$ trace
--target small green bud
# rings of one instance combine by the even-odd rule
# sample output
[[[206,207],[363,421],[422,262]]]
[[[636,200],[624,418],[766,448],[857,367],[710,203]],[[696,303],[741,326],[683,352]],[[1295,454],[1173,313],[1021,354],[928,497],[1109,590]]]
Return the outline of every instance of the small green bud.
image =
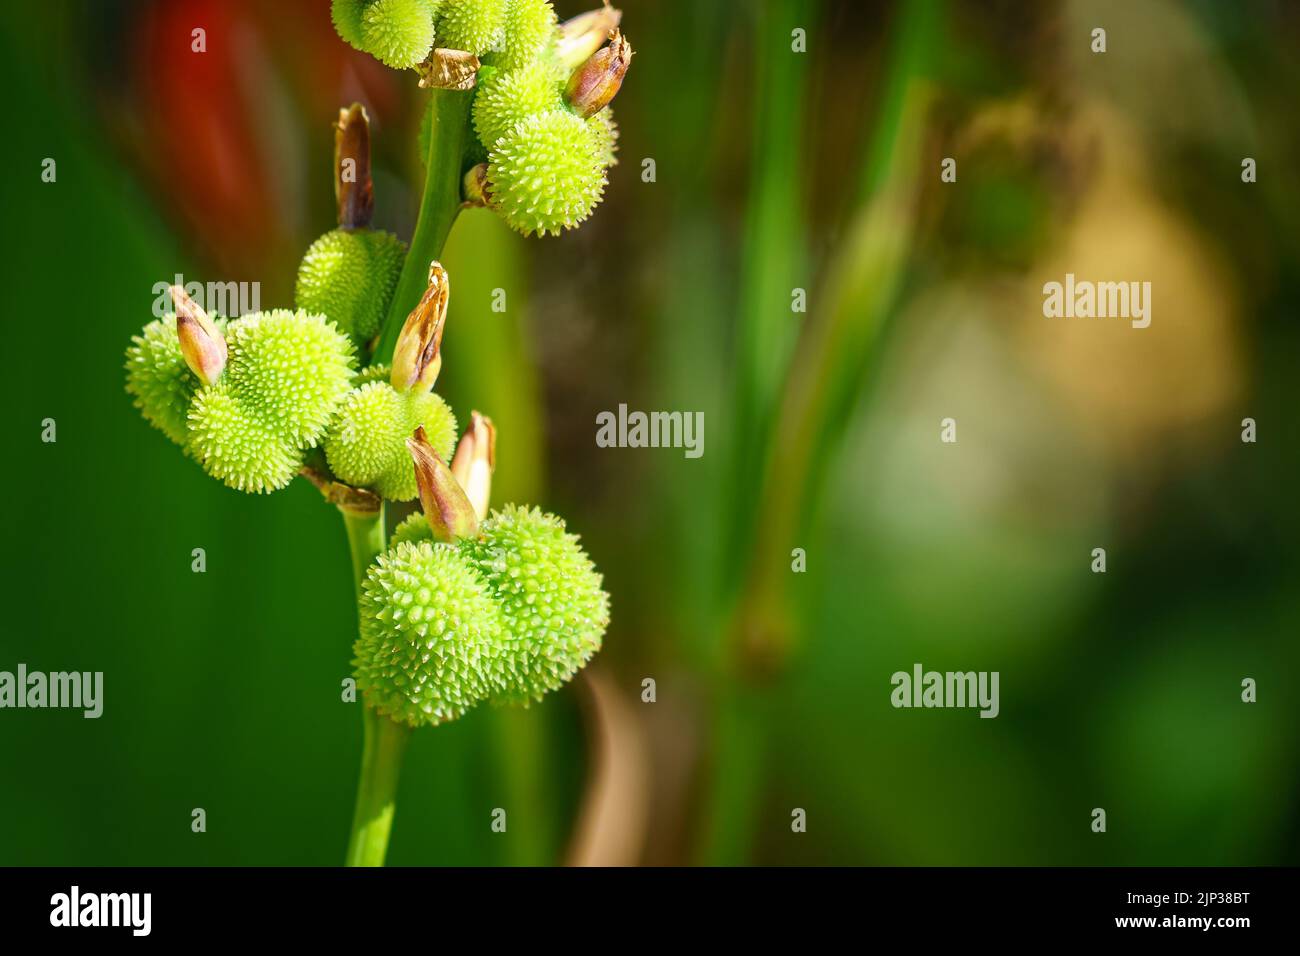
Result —
[[[490,148],[518,123],[536,114],[559,108],[561,104],[560,92],[552,72],[545,63],[536,62],[516,70],[495,71],[482,81],[473,106],[473,123],[481,142]]]
[[[488,179],[494,206],[511,227],[524,234],[557,235],[564,229],[574,227],[587,218],[602,196],[605,178],[595,137],[585,121],[562,108],[533,116],[519,123],[496,143],[491,152]]]
[[[352,382],[354,388],[372,382],[388,382],[391,372],[390,365],[378,363],[361,368],[354,374]]]
[[[568,681],[599,649],[609,621],[609,601],[600,577],[575,536],[566,532],[563,520],[541,511],[510,505],[483,522],[478,536],[457,542],[457,548],[488,585],[502,612],[502,625],[513,640],[504,648],[505,699],[520,702],[536,700]]]
[[[406,441],[413,463],[422,509],[434,539],[447,542],[477,534],[479,522],[473,505],[440,454],[430,443],[423,428],[416,428],[413,436]]]
[[[390,233],[365,229],[351,230],[340,228],[324,234],[309,247],[299,268],[295,289],[295,301],[298,308],[324,316],[350,335],[357,344],[364,344],[378,333],[395,290],[406,252],[406,245]]]
[[[453,0],[443,5],[437,23],[437,33],[440,46],[473,54],[477,56],[484,54],[493,44],[499,40],[505,17],[505,0]]]
[[[594,115],[607,106],[619,91],[634,53],[629,43],[617,29],[611,38],[609,45],[601,48],[571,74],[566,89],[566,100],[580,117],[586,118]]]
[[[394,348],[390,381],[394,388],[400,391],[415,389],[426,391],[432,388],[440,371],[442,362],[440,351],[449,298],[449,277],[446,271],[437,261],[432,261],[429,272],[429,284],[421,300],[407,317]]]
[[[225,367],[228,355],[227,344],[222,333],[202,308],[189,297],[182,287],[174,285],[168,288],[175,307],[176,325],[180,349],[187,365],[204,384],[214,384],[220,377]]]
[[[355,677],[369,704],[382,714],[413,727],[443,723],[458,718],[484,698],[499,677],[503,635],[499,611],[486,586],[465,558],[448,544],[403,542],[379,557],[366,576],[359,602],[361,633],[354,646]]]
[[[622,12],[607,3],[602,7],[571,18],[560,25],[555,50],[556,59],[567,70],[572,70],[589,59],[620,25]]]
[[[434,17],[439,5],[432,0],[371,0],[361,13],[361,47],[386,65],[396,69],[414,68],[429,55],[434,43]]]
[[[353,389],[344,399],[324,441],[324,451],[331,470],[338,479],[355,487],[373,489],[384,498],[395,501],[408,501],[417,497],[418,489],[406,442],[415,429],[422,426],[437,454],[448,458],[455,442],[457,423],[451,410],[436,393],[419,391],[397,392],[385,381],[372,381]]]
[[[409,515],[398,524],[390,538],[388,546],[390,550],[397,547],[402,542],[416,543],[422,541],[434,542],[434,538],[427,519],[422,512],[416,511]]]

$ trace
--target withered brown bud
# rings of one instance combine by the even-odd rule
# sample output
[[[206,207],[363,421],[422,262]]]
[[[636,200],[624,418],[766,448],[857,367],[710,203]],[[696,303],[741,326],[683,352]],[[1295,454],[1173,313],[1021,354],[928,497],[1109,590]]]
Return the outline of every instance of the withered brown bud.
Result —
[[[478,533],[479,521],[473,505],[450,469],[428,441],[424,429],[421,425],[406,442],[413,461],[422,508],[434,537],[439,540],[449,542],[461,537],[471,537]]]
[[[366,112],[360,104],[355,103],[345,109],[341,109],[335,129],[335,189],[339,225],[346,229],[362,228],[369,225],[373,215],[374,202],[370,163],[369,122]]]
[[[610,103],[618,92],[629,67],[633,52],[630,44],[622,34],[616,29],[608,45],[598,50],[571,74],[566,89],[566,100],[583,119],[592,116]]]
[[[426,60],[417,66],[418,85],[422,88],[444,89],[465,91],[475,88],[477,76],[481,64],[476,56],[468,52],[454,49],[435,48]]]

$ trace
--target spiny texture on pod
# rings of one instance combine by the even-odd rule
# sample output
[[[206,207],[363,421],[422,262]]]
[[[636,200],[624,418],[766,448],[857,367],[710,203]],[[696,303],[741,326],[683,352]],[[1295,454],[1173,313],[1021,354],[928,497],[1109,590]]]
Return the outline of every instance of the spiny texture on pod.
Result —
[[[233,395],[227,383],[223,381],[198,391],[189,412],[190,448],[209,474],[239,491],[264,492],[284,487],[293,478],[301,460],[301,452],[294,444],[272,430]]]
[[[326,233],[313,242],[304,256],[297,275],[295,301],[300,309],[323,315],[361,344],[376,335],[385,316],[403,263],[406,247],[398,238],[388,232],[366,229],[349,230],[340,228]]]
[[[483,69],[473,107],[473,124],[480,141],[489,149],[518,123],[536,114],[558,109],[562,104],[559,85],[551,68],[543,62],[534,62],[518,69],[503,71]]]
[[[364,50],[363,27],[362,18],[367,5],[366,0],[331,0],[331,18],[337,32],[344,41],[355,48]]]
[[[500,42],[506,11],[506,0],[449,0],[441,5],[437,22],[438,46],[480,55]]]
[[[499,607],[469,563],[453,546],[426,542],[400,544],[379,557],[366,576],[360,599],[360,635],[354,646],[356,679],[369,704],[391,719],[416,727],[457,719],[490,693],[489,679],[501,650],[502,631]]]
[[[489,587],[501,609],[503,627],[513,638],[505,648],[502,700],[521,702],[536,700],[567,682],[599,649],[609,620],[609,599],[602,587],[602,578],[573,534],[567,533],[562,519],[538,510],[510,505],[488,517],[476,538],[459,540],[456,545]]]
[[[145,419],[179,445],[184,446],[188,443],[187,415],[196,388],[201,384],[188,367],[182,355],[177,335],[175,314],[170,313],[145,325],[140,335],[134,336],[127,352],[127,389]],[[224,320],[217,319],[218,328],[224,328]]]
[[[585,120],[588,127],[592,132],[598,160],[603,167],[607,168],[617,165],[617,152],[618,128],[613,116],[612,107],[607,107]]]
[[[409,515],[398,524],[390,538],[388,545],[391,550],[403,542],[415,543],[421,541],[434,541],[427,518],[421,512],[417,511]]]
[[[433,48],[435,36],[434,21],[440,4],[438,0],[333,0],[332,18],[340,36],[351,45],[373,55],[386,65],[398,69],[412,68],[423,61]]]
[[[417,427],[423,426],[431,445],[445,461],[450,455],[456,440],[457,424],[452,411],[437,394],[418,390],[398,392],[388,382],[370,382],[352,390],[344,399],[324,444],[327,461],[335,476],[352,486],[372,488],[384,498],[400,502],[414,499],[418,491],[410,454],[405,443]]]
[[[555,235],[584,221],[601,198],[606,180],[595,136],[586,122],[567,110],[559,109],[532,116],[516,125],[491,147],[488,175],[493,204],[511,227],[524,234]]]
[[[362,15],[362,34],[366,49],[386,65],[398,69],[412,68],[424,60],[433,48],[435,35],[433,21],[438,5],[434,0],[372,0]]]
[[[322,317],[299,311],[275,310],[247,315],[228,323],[224,333],[230,356],[221,381],[196,391],[187,412],[188,448],[210,474],[238,490],[264,492],[287,485],[300,465],[303,451],[317,443],[350,385],[352,374],[352,343]]]
[[[506,69],[515,69],[525,66],[543,55],[553,40],[557,29],[557,18],[551,3],[546,0],[507,0],[504,15],[502,38],[499,50],[491,55],[491,63]]]
[[[270,431],[298,448],[315,446],[351,384],[353,352],[352,343],[322,316],[301,311],[275,310],[245,315],[227,325],[225,336],[230,353],[224,379],[232,395]]]
[[[384,363],[376,363],[361,368],[353,375],[353,388],[372,382],[389,382],[392,367]]]

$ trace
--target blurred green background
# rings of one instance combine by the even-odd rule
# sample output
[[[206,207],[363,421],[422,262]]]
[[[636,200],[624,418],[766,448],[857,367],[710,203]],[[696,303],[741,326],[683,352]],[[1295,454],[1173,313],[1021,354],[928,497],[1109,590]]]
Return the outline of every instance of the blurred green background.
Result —
[[[1296,376],[1300,171],[1300,8],[1282,2],[624,2],[624,28],[638,53],[617,101],[621,162],[592,221],[560,239],[523,241],[482,209],[461,215],[443,260],[454,279],[440,388],[464,420],[477,407],[501,428],[495,501],[532,500],[565,515],[605,573],[614,613],[605,649],[580,682],[525,712],[486,709],[414,737],[403,775],[389,863],[1274,864],[1300,862],[1300,587]],[[6,602],[0,669],[104,671],[103,718],[67,711],[0,710],[0,864],[339,864],[347,840],[360,748],[359,706],[340,701],[356,614],[342,522],[305,481],[263,498],[221,488],[140,419],[123,390],[122,349],[149,318],[157,281],[259,281],[263,306],[288,305],[300,253],[333,223],[331,123],[339,106],[360,99],[374,121],[376,224],[409,236],[421,177],[414,137],[424,93],[336,38],[324,1],[47,2],[0,11],[0,71],[8,99],[4,157]],[[1153,282],[1152,327],[1043,319],[1041,285],[1064,276]],[[918,662],[928,669],[1000,671],[1001,714],[891,708],[889,676]],[[619,407],[705,413],[705,453],[595,447],[595,414]],[[1089,572],[1094,547],[1107,548],[1107,574]],[[942,158],[958,159],[956,183],[939,182]],[[193,27],[207,30],[207,54],[189,52]],[[1092,807],[1107,809],[1108,833],[1090,831]],[[944,417],[957,420],[957,444],[938,441]],[[1241,182],[1242,157],[1258,161],[1258,183]],[[1107,29],[1107,53],[1090,52],[1092,28]],[[1240,702],[1244,677],[1258,681],[1258,703]],[[1239,441],[1244,417],[1258,422],[1258,443]],[[57,444],[40,442],[43,419],[57,421]],[[792,809],[807,810],[807,833],[791,832]],[[508,810],[507,833],[490,830],[495,807]],[[806,550],[807,572],[791,572],[791,549]],[[57,182],[40,181],[44,158],[57,160]],[[206,549],[207,573],[190,571],[195,547]],[[207,832],[190,832],[195,807],[207,811]],[[793,289],[807,290],[807,312],[791,312]]]

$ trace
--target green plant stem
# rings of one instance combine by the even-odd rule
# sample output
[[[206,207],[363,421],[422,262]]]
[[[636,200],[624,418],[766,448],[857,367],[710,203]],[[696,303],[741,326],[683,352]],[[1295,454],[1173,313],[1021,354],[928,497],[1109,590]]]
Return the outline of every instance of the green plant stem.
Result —
[[[463,91],[433,90],[430,95],[430,134],[424,188],[416,226],[381,335],[371,360],[374,364],[390,362],[405,318],[419,301],[427,287],[429,264],[439,258],[461,206],[461,181],[471,94]],[[346,861],[348,866],[381,866],[384,862],[395,806],[397,786],[403,754],[411,731],[366,707],[363,711],[364,743],[356,806]],[[386,545],[382,510],[375,516],[343,511],[349,538],[358,596],[368,567]]]
[[[418,303],[427,287],[430,262],[441,257],[444,245],[461,207],[461,183],[469,110],[472,99],[471,92],[436,89],[430,93],[430,111],[431,123],[424,189],[416,227],[390,306],[381,336],[371,360],[375,364],[390,362],[405,318]]]
[[[384,862],[395,806],[396,790],[409,730],[363,706],[363,750],[356,804],[346,861],[348,866],[381,866]],[[367,570],[386,545],[384,511],[382,507],[376,512],[360,512],[340,508],[348,538],[358,599]]]
[[[354,581],[358,597],[368,569],[376,557],[386,549],[386,539],[383,506],[376,512],[357,512],[340,508],[347,533],[354,573]]]
[[[410,729],[364,707],[364,739],[362,763],[351,836],[346,859],[347,866],[383,866],[395,808],[396,794],[402,759],[410,733]]]

